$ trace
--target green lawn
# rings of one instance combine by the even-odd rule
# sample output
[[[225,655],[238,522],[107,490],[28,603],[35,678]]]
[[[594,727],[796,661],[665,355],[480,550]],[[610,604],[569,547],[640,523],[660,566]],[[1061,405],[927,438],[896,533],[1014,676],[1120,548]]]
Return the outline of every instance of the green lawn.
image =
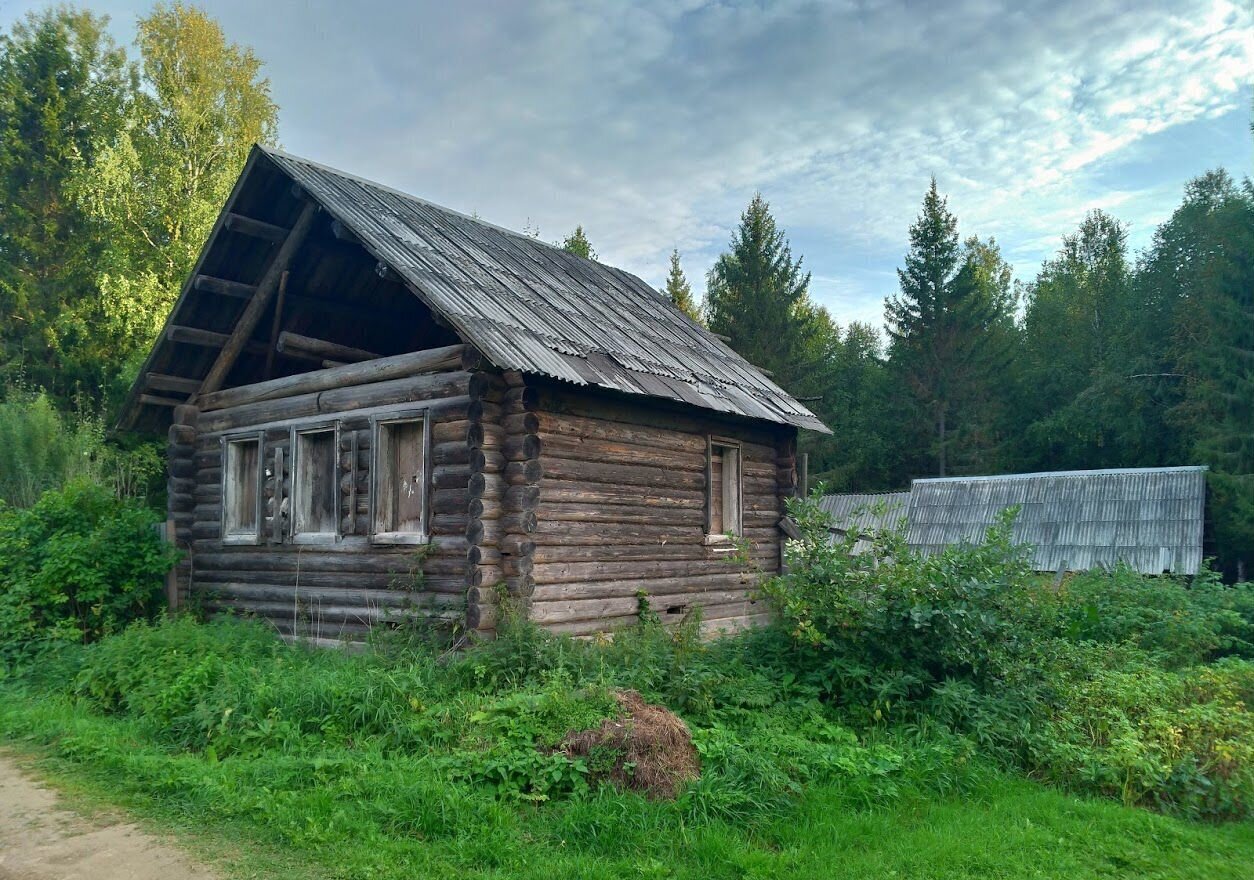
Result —
[[[241,757],[214,762],[211,756],[167,750],[127,719],[97,715],[63,698],[12,687],[0,688],[0,740],[80,802],[121,805],[155,828],[178,832],[194,852],[240,877],[342,877],[346,878],[517,877],[833,878],[838,877],[959,878],[1249,878],[1254,872],[1254,822],[1208,826],[1100,801],[1073,797],[1020,778],[991,771],[980,773],[960,797],[910,790],[879,806],[860,805],[838,785],[812,786],[789,805],[749,825],[681,816],[673,806],[606,791],[539,808],[435,791],[420,779],[415,758],[341,748],[319,755]]]

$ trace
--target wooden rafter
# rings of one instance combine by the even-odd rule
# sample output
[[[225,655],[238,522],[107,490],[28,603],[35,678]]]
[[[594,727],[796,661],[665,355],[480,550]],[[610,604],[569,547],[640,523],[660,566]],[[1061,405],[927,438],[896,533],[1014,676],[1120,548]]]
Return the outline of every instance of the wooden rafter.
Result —
[[[249,301],[201,386],[200,393],[208,393],[218,390],[246,345],[269,304],[283,273],[306,236],[318,211],[317,203],[309,202],[304,206],[298,219],[271,262],[257,287],[257,291]]]

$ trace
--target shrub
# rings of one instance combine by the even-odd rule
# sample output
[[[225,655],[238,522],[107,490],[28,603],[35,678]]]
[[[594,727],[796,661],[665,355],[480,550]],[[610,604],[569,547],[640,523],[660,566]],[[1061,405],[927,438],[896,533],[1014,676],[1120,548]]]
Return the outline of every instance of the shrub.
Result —
[[[130,621],[152,617],[160,607],[163,575],[174,562],[174,553],[155,532],[156,515],[137,502],[117,499],[111,491],[90,482],[74,482],[63,489],[46,492],[31,509],[0,509],[0,659],[10,660],[25,656],[50,643],[89,642],[121,629]]]

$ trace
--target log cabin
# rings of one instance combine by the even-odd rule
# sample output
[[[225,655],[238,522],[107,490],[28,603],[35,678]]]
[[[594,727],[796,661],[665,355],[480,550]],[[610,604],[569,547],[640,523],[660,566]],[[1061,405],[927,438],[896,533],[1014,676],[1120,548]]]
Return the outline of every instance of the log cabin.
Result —
[[[127,398],[119,428],[168,434],[168,532],[184,553],[168,584],[172,604],[193,602],[210,613],[241,613],[263,618],[286,636],[329,642],[361,640],[373,628],[431,620],[490,636],[508,599],[546,629],[579,635],[604,633],[637,620],[643,601],[665,620],[678,620],[699,608],[706,633],[736,629],[765,619],[754,585],[781,565],[783,502],[797,491],[797,430],[829,431],[810,411],[638,277],[351,175],[265,147],[255,147]]]

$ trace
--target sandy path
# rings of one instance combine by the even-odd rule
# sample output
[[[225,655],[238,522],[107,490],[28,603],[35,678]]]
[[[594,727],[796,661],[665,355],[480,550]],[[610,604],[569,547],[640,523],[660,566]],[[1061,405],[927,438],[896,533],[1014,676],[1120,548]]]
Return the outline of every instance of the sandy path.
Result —
[[[169,842],[153,836],[116,817],[88,819],[58,805],[57,795],[25,774],[11,757],[0,753],[0,880],[214,880],[217,875],[195,862]]]

